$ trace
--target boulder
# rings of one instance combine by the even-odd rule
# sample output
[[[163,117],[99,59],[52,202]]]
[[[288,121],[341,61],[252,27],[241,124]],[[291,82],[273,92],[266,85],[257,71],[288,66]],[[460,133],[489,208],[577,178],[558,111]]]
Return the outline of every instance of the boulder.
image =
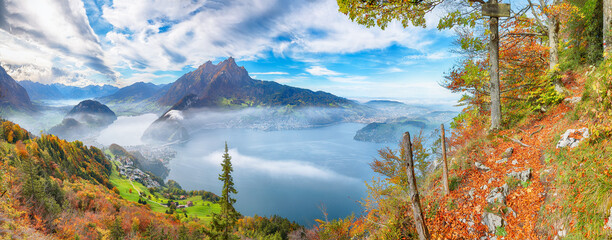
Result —
[[[576,129],[568,129],[565,133],[561,135],[561,138],[558,143],[556,147],[557,148],[561,148],[568,147],[573,148],[577,146],[582,140],[590,137],[590,134],[588,128],[584,127],[586,128]]]
[[[497,203],[506,204],[506,198],[508,194],[508,186],[509,185],[505,184],[503,186],[499,187],[492,188],[491,192],[487,195],[486,200],[488,203],[492,204]]]
[[[489,232],[494,233],[498,227],[503,227],[505,222],[503,218],[493,213],[488,212],[484,212],[483,214],[482,223],[488,227]]]
[[[565,97],[564,102],[566,102],[570,104],[575,104],[581,101],[583,99],[580,97],[574,97],[570,98],[566,98]]]
[[[502,164],[507,162],[508,160],[508,158],[504,158],[495,162],[497,163],[495,164]]]
[[[528,169],[523,171],[517,172],[511,172],[507,174],[508,177],[512,177],[517,179],[523,182],[524,182],[528,181],[531,177],[531,169]]]
[[[511,147],[507,148],[502,154],[501,157],[507,159],[511,157],[514,149]]]
[[[489,171],[490,169],[490,168],[479,162],[475,162],[475,165],[477,169],[484,171]]]

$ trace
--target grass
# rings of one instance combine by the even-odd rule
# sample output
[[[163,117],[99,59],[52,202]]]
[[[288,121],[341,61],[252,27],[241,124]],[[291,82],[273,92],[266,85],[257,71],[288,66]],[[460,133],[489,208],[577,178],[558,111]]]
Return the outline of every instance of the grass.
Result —
[[[140,199],[146,200],[148,205],[153,212],[164,213],[170,208],[157,203],[167,203],[169,199],[162,197],[157,193],[153,194],[144,186],[140,183],[135,181],[132,182],[128,179],[120,177],[118,171],[114,170],[113,171],[110,178],[111,183],[118,189],[121,197],[129,201],[136,202]],[[196,217],[207,222],[211,220],[212,216],[212,213],[220,213],[220,208],[219,204],[214,203],[202,200],[200,196],[194,196],[183,200],[173,200],[179,203],[179,205],[186,205],[187,201],[193,201],[194,206],[182,209],[177,209],[176,211],[178,218],[184,218],[186,212],[188,217]],[[144,195],[152,197],[150,199],[147,197],[140,197],[138,193],[139,191]]]
[[[497,227],[495,232],[497,236],[502,236],[502,237],[507,235],[507,233],[505,229],[505,227],[501,226],[503,227]]]
[[[557,219],[568,219],[565,224],[565,228],[570,230],[568,235],[569,239],[579,238],[596,239],[608,238],[611,236],[609,230],[604,230],[604,221],[608,216],[609,210],[612,206],[612,161],[612,146],[608,140],[602,143],[592,144],[583,141],[577,148],[571,150],[561,149],[555,152],[550,162],[557,166],[558,176],[553,183],[558,192],[559,196],[554,199],[550,199],[549,205],[554,209],[548,220],[553,221]]]

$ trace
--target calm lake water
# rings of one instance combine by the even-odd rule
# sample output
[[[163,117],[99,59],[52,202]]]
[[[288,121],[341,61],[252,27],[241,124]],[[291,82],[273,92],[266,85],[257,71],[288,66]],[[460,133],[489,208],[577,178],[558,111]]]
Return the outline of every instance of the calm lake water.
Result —
[[[264,131],[241,129],[223,129],[205,130],[192,134],[193,139],[187,143],[176,147],[178,157],[169,164],[171,170],[168,179],[175,179],[187,190],[203,189],[220,194],[222,185],[218,178],[220,172],[224,142],[228,142],[234,170],[233,176],[238,194],[234,197],[238,200],[235,206],[242,214],[250,216],[257,214],[262,216],[279,215],[309,226],[313,224],[315,218],[323,219],[322,206],[326,209],[330,219],[344,217],[354,213],[358,216],[361,212],[360,202],[366,195],[366,188],[364,182],[371,180],[374,175],[368,164],[377,156],[377,150],[389,145],[394,149],[398,144],[381,144],[361,142],[353,140],[354,133],[365,125],[361,124],[344,123],[333,126],[300,130]]]

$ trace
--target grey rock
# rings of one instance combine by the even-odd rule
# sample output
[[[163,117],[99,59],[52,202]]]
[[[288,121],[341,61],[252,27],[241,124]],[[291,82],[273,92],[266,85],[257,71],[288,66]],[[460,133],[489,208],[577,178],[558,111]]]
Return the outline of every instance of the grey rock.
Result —
[[[564,102],[566,102],[570,104],[575,104],[581,101],[583,99],[580,97],[571,97],[573,98],[568,98],[564,99]]]
[[[482,223],[488,227],[489,232],[495,233],[497,227],[501,227],[504,226],[505,222],[503,218],[495,214],[487,212],[483,212],[483,218]]]
[[[493,188],[486,198],[486,201],[491,204],[497,203],[506,204],[506,198],[508,194],[508,186],[509,185],[505,184],[502,186]]]
[[[489,187],[486,185],[484,185],[480,187],[480,189],[485,190]]]
[[[590,134],[588,128],[584,127],[586,128],[576,129],[568,129],[565,133],[561,135],[561,138],[558,143],[556,147],[557,148],[561,148],[568,147],[573,148],[577,146],[583,140],[590,137]],[[580,139],[576,139],[569,136],[575,133],[578,132],[582,134],[582,138]]]
[[[508,160],[508,158],[503,158],[500,160],[496,161],[496,164],[502,164],[507,162]]]
[[[491,178],[488,180],[488,184],[490,184],[494,181],[499,180],[496,178]]]
[[[507,148],[502,154],[501,157],[504,158],[510,158],[512,154],[514,149],[511,147]]]
[[[474,199],[475,189],[473,188],[466,194],[469,196],[470,200]]]
[[[477,169],[485,171],[489,171],[490,169],[490,168],[479,162],[475,162],[475,165]]]
[[[523,182],[524,182],[528,181],[531,177],[531,169],[528,169],[523,171],[517,172],[511,172],[507,174],[507,176],[515,178]]]
[[[513,160],[512,163],[514,165],[518,164],[518,161],[517,160]]]

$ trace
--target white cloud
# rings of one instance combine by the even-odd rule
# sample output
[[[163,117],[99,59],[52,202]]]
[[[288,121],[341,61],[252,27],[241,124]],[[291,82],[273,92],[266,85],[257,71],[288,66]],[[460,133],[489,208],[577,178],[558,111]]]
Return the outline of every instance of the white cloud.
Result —
[[[338,12],[336,0],[293,1],[289,0],[261,0],[238,2],[201,2],[197,1],[177,4],[165,4],[155,0],[116,0],[112,6],[103,7],[103,16],[107,21],[115,26],[115,30],[107,34],[105,38],[109,52],[108,60],[116,67],[135,69],[139,71],[153,72],[161,70],[180,70],[186,65],[197,66],[208,60],[213,60],[233,56],[240,60],[252,60],[262,57],[270,50],[277,56],[286,56],[297,58],[310,53],[349,53],[369,49],[385,48],[393,43],[416,49],[423,49],[432,42],[425,40],[426,30],[419,28],[403,28],[400,24],[391,23],[387,29],[368,28],[352,22],[344,15]],[[167,32],[160,32],[159,27],[171,24]]]
[[[230,149],[229,153],[232,157],[232,163],[235,168],[242,168],[261,173],[277,178],[302,178],[329,181],[344,181],[357,182],[359,179],[352,178],[327,169],[322,168],[311,163],[287,159],[287,160],[272,161],[250,156],[244,155],[240,153],[235,149]],[[205,161],[215,165],[219,165],[223,159],[221,151],[216,151],[202,158]]]
[[[82,73],[93,70],[110,78],[114,78],[118,75],[105,63],[103,51],[96,36],[90,26],[85,11],[83,2],[76,0],[62,0],[58,1],[36,0],[27,1],[3,0],[5,10],[2,17],[5,21],[0,27],[2,31],[0,38],[10,40],[2,45],[3,54],[0,60],[6,64],[12,65],[13,69],[22,67],[18,65],[32,65],[23,69],[29,73],[17,77],[26,77],[36,81],[45,81],[54,66],[60,69],[69,68],[75,68]],[[26,48],[23,56],[10,52],[12,48]]]
[[[125,78],[121,78],[116,82],[117,86],[121,87],[128,86],[137,82],[150,82],[154,81],[158,79],[176,79],[175,75],[165,74],[145,73],[147,72],[143,73],[135,73],[130,76],[131,77]]]
[[[457,57],[457,54],[449,52],[450,51],[444,50],[440,50],[442,51],[429,52],[425,52],[421,54],[407,56],[407,57],[404,58],[409,60],[408,61],[406,62],[413,63],[410,60],[440,60],[453,58]]]
[[[321,66],[313,66],[306,69],[304,70],[314,76],[334,76],[341,75],[340,73],[333,71]]]
[[[342,83],[362,85],[370,84],[365,76],[349,76],[323,66],[331,61],[347,61],[337,54],[352,53],[396,45],[427,53],[435,39],[430,36],[438,30],[432,29],[440,10],[427,17],[428,29],[411,27],[405,28],[396,22],[391,23],[384,31],[377,28],[367,28],[351,21],[348,17],[338,12],[336,0],[313,0],[305,1],[283,0],[219,1],[194,0],[188,1],[138,0],[122,0],[106,1],[94,15],[102,18],[93,22],[109,22],[110,31],[99,39],[89,25],[83,2],[76,0],[33,0],[29,1],[5,0],[10,21],[0,32],[0,60],[19,80],[28,79],[44,82],[58,82],[81,85],[101,80],[91,76],[103,74],[112,78],[118,77],[115,84],[123,86],[140,81],[146,82],[178,78],[168,74],[158,76],[158,71],[182,71],[187,66],[198,66],[208,60],[217,60],[231,56],[241,60],[253,60],[271,55],[285,57],[295,62],[308,63],[306,71],[313,76],[322,76],[338,85]],[[303,82],[303,76],[293,76],[285,72],[258,72],[251,75],[269,75],[278,83]],[[444,59],[442,52],[433,52],[421,56],[428,60]],[[388,72],[402,72],[399,68],[390,66]],[[65,74],[61,76],[54,75],[54,69]],[[118,71],[127,73],[123,79]],[[406,57],[405,61],[416,60]]]
[[[386,73],[395,73],[404,72],[404,70],[400,68],[396,67],[391,67],[385,70]]]
[[[287,75],[290,73],[284,72],[254,72],[249,74],[258,75]]]
[[[333,82],[341,83],[356,84],[364,84],[371,83],[367,81],[368,78],[364,76],[344,76],[342,77],[328,77],[327,79]]]

